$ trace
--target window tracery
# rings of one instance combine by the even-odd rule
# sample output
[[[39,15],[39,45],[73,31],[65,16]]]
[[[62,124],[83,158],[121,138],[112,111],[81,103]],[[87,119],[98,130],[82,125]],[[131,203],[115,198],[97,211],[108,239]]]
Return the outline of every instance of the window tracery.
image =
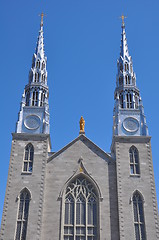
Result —
[[[145,221],[144,220],[144,212],[143,199],[140,193],[137,192],[139,191],[136,191],[133,196],[133,204],[134,220],[135,234],[136,240],[146,240]]]
[[[30,195],[29,191],[26,189],[24,189],[21,193],[19,199],[19,205],[17,221],[16,232],[15,240],[26,240],[27,227],[28,219],[29,209]]]
[[[98,217],[98,197],[95,189],[93,185],[87,179],[82,177],[83,176],[80,176],[70,183],[66,189],[65,198],[65,206],[64,229],[64,240],[96,240],[98,236],[97,215]]]
[[[136,147],[132,146],[129,151],[130,163],[130,174],[133,175],[138,175],[140,174],[139,161],[139,156],[138,151]]]
[[[32,144],[31,143],[29,144],[25,147],[24,159],[23,164],[23,172],[27,172],[31,173],[33,169],[33,165],[34,153],[34,148]]]

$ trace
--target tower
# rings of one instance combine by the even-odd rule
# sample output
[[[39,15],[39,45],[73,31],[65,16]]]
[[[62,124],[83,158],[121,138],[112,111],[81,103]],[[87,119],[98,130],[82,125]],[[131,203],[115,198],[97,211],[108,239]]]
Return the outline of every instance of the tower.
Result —
[[[47,58],[45,55],[44,49],[43,26],[43,18],[44,14],[42,12],[41,18],[40,29],[36,49],[32,59],[32,65],[29,74],[29,79],[28,83],[25,87],[24,92],[22,96],[21,106],[19,114],[19,117],[16,128],[16,133],[31,133],[31,134],[35,133],[41,134],[39,133],[49,134],[50,130],[49,117],[49,106],[48,102],[49,92],[47,84],[47,72],[46,68]]]
[[[14,240],[27,239],[38,239],[41,232],[42,210],[43,195],[45,172],[47,157],[51,147],[50,141],[49,118],[49,107],[48,100],[49,92],[47,84],[47,72],[46,67],[47,59],[44,52],[43,23],[43,14],[41,14],[41,20],[39,34],[35,52],[33,56],[31,69],[29,75],[29,79],[28,83],[25,87],[22,99],[15,133],[12,134],[12,145],[9,168],[6,192],[1,226],[0,239],[3,240],[16,239]]]
[[[151,149],[151,138],[148,134],[148,130],[142,102],[139,90],[136,85],[136,76],[133,69],[132,59],[129,53],[125,29],[124,16],[122,16],[122,26],[120,56],[117,62],[117,68],[116,87],[114,95],[115,103],[113,117],[113,136],[111,149],[112,153],[116,160],[117,191],[119,222],[119,240],[130,239],[142,240],[151,239],[159,239],[158,213],[157,206],[152,162]]]

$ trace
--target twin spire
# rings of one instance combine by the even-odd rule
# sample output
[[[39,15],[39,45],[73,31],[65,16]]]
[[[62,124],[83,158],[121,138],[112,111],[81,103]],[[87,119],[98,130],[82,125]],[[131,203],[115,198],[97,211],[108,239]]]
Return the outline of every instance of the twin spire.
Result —
[[[117,62],[117,66],[116,87],[114,95],[115,102],[113,118],[113,135],[148,135],[148,131],[139,89],[136,86],[136,76],[133,70],[133,65],[131,56],[129,54],[124,21],[126,17],[122,15],[122,26],[121,39],[120,54],[119,58]],[[37,134],[41,133],[48,134],[50,133],[49,112],[49,102],[48,104],[49,90],[47,84],[47,69],[46,71],[47,58],[45,55],[44,47],[43,24],[43,19],[44,15],[42,12],[41,17],[40,27],[35,53],[33,54],[32,65],[29,74],[29,82],[25,87],[24,92],[22,96],[21,106],[17,123],[16,130],[17,133],[32,133]],[[85,122],[82,116],[80,122],[80,133],[84,134],[84,128]]]

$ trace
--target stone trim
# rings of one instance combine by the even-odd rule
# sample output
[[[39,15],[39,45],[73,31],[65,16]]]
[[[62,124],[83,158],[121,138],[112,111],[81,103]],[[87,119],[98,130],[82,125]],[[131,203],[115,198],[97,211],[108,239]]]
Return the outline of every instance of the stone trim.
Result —
[[[148,144],[147,145],[147,152],[149,167],[150,178],[151,190],[152,195],[153,209],[155,222],[156,230],[156,239],[159,239],[159,231],[158,212],[157,205],[155,186],[154,178],[153,169],[152,159],[151,150],[151,143],[150,143]]]
[[[44,193],[44,189],[45,177],[45,173],[47,154],[47,148],[48,150],[47,146],[48,142],[46,139],[44,142],[45,143],[43,149],[43,156],[42,154],[43,158],[42,165],[41,178],[40,187],[39,204],[38,216],[37,229],[37,240],[40,240],[41,239],[42,223],[42,215],[43,209]]]
[[[123,237],[125,237],[124,230],[124,220],[123,211],[122,194],[122,181],[121,172],[120,168],[121,170],[120,157],[120,148],[119,143],[116,143],[116,153],[117,165],[116,163],[117,167],[117,187],[118,205],[119,221],[119,228],[120,238],[121,240],[124,239],[122,240],[126,239]]]
[[[12,178],[13,166],[14,157],[16,141],[14,140],[12,140],[12,146],[10,158],[9,169],[7,182],[6,191],[4,204],[2,218],[1,228],[1,232],[0,239],[3,240],[4,230],[5,232],[6,219],[8,208],[8,204],[10,193],[11,183]]]

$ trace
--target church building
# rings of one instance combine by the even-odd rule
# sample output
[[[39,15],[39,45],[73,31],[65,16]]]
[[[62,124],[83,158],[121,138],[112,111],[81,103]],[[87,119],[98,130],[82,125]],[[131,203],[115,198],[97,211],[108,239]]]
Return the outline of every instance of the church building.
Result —
[[[32,59],[32,64],[27,85],[25,86],[15,131],[12,135],[12,144],[8,176],[0,234],[0,240],[155,240],[159,239],[159,233],[158,212],[152,160],[151,151],[151,138],[148,132],[141,95],[136,83],[136,77],[133,67],[132,59],[129,53],[125,29],[124,16],[122,16],[121,37],[120,55],[117,61],[117,69],[116,86],[114,94],[113,131],[111,146],[111,153],[107,153],[101,149],[85,135],[85,120],[81,116],[78,136],[57,152],[51,152],[49,113],[49,90],[47,82],[47,58],[44,51],[43,24],[43,14],[41,14],[41,22],[36,49]]]

